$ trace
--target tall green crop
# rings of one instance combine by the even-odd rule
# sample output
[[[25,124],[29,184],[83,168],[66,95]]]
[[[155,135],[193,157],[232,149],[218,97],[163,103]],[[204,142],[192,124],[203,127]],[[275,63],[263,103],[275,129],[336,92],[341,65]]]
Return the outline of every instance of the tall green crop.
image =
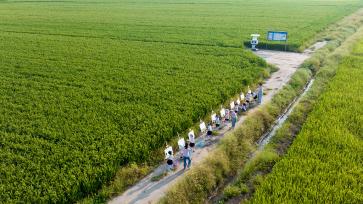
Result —
[[[363,203],[363,105],[362,107],[363,97],[360,93],[363,88],[363,59],[362,54],[363,42],[361,42],[352,56],[346,57],[342,62],[334,79],[330,82],[328,90],[321,96],[313,111],[285,157],[275,165],[271,174],[267,176],[266,180],[257,190],[252,203],[357,203]]]
[[[335,0],[313,1],[286,0],[258,1],[236,0],[217,2],[213,0],[201,1],[120,1],[103,0],[99,1],[32,1],[0,0],[0,202],[71,202],[98,190],[100,186],[111,179],[120,166],[134,161],[141,162],[150,159],[152,151],[159,148],[179,132],[188,128],[213,108],[241,90],[242,86],[259,81],[266,63],[241,48],[243,41],[249,40],[251,32],[264,34],[268,29],[287,30],[291,36],[289,42],[291,49],[295,49],[329,24],[357,9],[360,5],[359,1],[351,0],[343,1]]]

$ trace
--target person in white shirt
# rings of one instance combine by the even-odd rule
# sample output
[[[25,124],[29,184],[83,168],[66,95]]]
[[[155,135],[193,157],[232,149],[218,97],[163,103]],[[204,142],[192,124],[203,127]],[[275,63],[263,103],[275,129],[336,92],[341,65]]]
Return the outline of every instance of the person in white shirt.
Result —
[[[194,153],[195,143],[195,136],[194,131],[190,129],[190,132],[188,134],[190,145],[190,147],[193,151]]]
[[[249,103],[251,103],[253,99],[252,93],[247,93],[245,99],[246,97],[246,102]]]
[[[184,170],[188,167],[188,169],[190,168],[191,164],[191,157],[190,159],[191,152],[190,154],[191,149],[189,148],[188,143],[186,143],[184,148],[182,152],[183,159],[184,163],[184,167],[183,171]]]

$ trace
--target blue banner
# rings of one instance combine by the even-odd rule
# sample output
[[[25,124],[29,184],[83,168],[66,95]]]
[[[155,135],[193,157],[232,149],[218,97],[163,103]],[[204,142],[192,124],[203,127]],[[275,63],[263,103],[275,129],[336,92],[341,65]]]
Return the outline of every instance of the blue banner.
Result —
[[[272,41],[287,41],[287,38],[288,32],[282,31],[268,31],[267,40]]]

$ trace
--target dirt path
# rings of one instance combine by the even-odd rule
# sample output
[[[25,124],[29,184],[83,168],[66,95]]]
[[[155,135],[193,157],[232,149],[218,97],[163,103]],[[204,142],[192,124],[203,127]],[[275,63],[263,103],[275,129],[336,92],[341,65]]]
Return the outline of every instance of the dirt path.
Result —
[[[303,53],[296,53],[262,50],[256,52],[254,53],[265,59],[270,64],[276,65],[279,69],[278,71],[272,74],[271,78],[267,80],[263,86],[266,94],[263,99],[263,104],[271,100],[272,96],[285,85],[296,70],[314,51],[323,47],[326,43],[322,42],[318,42]],[[158,200],[163,197],[168,188],[178,181],[183,176],[182,163],[175,172],[170,173],[160,180],[155,182],[151,181],[153,177],[161,174],[166,169],[165,165],[161,165],[152,173],[130,188],[121,195],[116,197],[109,202],[109,204],[150,204],[157,203]],[[197,148],[192,155],[192,166],[197,164],[203,160],[213,148],[217,145],[219,140],[227,133],[231,131],[230,126],[232,125],[228,123],[225,127],[218,131],[218,136],[213,137],[213,141],[205,141],[204,136],[197,139],[197,143],[202,140],[207,144],[203,147]],[[245,120],[246,116],[240,116],[237,125],[238,127]],[[257,109],[252,109],[247,112],[250,114]]]

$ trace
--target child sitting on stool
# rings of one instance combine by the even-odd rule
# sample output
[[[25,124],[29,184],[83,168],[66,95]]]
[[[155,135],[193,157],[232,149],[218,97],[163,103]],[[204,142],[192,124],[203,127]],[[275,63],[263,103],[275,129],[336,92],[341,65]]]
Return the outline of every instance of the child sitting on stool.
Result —
[[[211,123],[208,123],[207,132],[207,138],[211,138],[213,131],[212,133],[213,129]]]
[[[247,104],[244,102],[242,105],[242,112],[246,112],[247,110]]]
[[[245,99],[246,99],[246,103],[251,103],[252,99],[252,94],[251,93],[247,93]]]
[[[225,112],[225,121],[227,121],[228,122],[230,117],[230,113],[229,109],[226,109]]]
[[[194,150],[195,146],[195,138],[194,131],[190,129],[190,132],[188,133],[189,141],[189,145],[193,152],[196,150]]]
[[[174,169],[174,164],[173,166],[174,162],[174,158],[171,151],[168,152],[167,163],[167,171],[170,171]]]
[[[216,126],[216,128],[219,129],[221,125],[221,121],[219,115],[216,116],[216,122],[215,120]]]

